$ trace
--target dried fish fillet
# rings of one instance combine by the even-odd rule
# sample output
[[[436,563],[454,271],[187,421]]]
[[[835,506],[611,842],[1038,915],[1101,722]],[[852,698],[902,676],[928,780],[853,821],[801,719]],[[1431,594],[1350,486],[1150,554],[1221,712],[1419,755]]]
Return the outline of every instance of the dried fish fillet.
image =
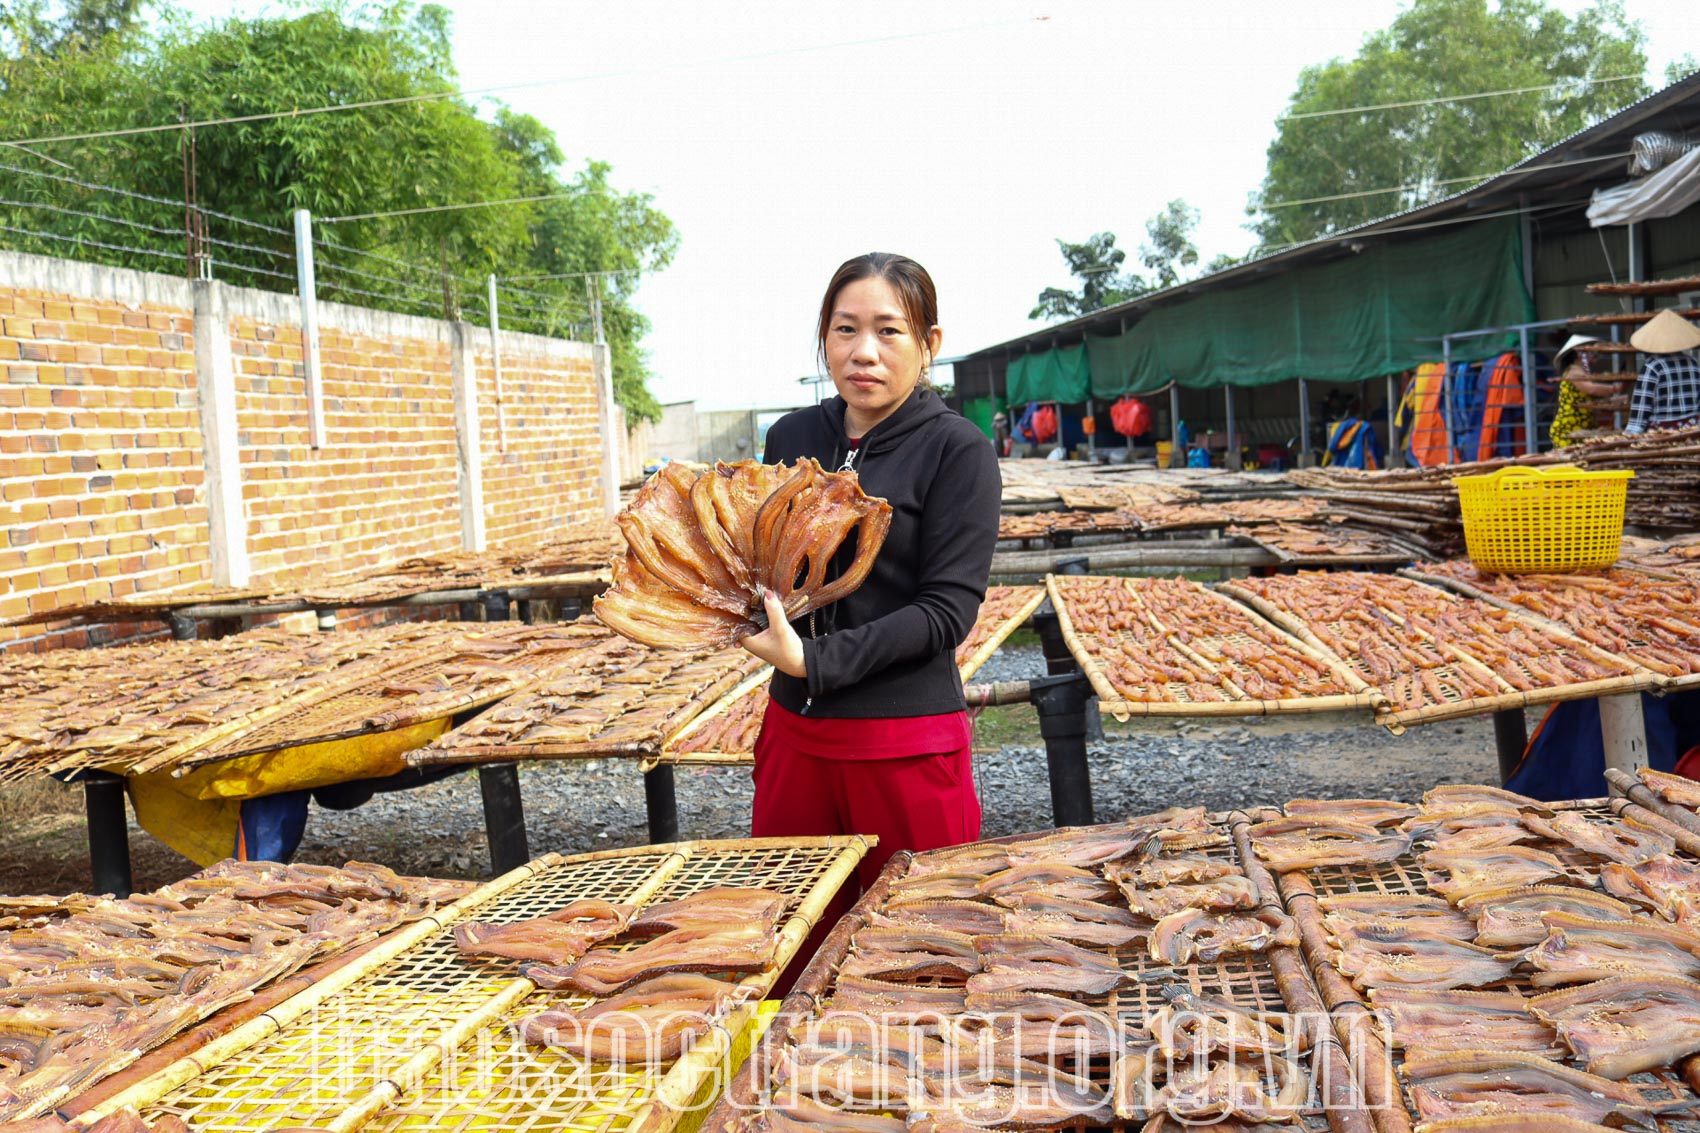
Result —
[[[497,925],[465,921],[455,927],[454,936],[458,950],[463,954],[491,956],[556,964],[571,963],[596,943],[620,934],[635,911],[635,907],[598,900],[580,900],[542,918]]]
[[[1674,837],[1621,816],[1610,822],[1596,821],[1573,811],[1564,811],[1548,817],[1533,813],[1523,815],[1524,824],[1544,837],[1572,845],[1584,851],[1626,865],[1635,865],[1650,858],[1671,853],[1675,847]]]
[[[1318,817],[1344,820],[1376,827],[1393,826],[1416,815],[1419,809],[1412,804],[1382,799],[1300,799],[1288,800],[1282,809],[1288,817]]]
[[[1598,1123],[1609,1117],[1640,1121],[1649,1117],[1636,1091],[1626,1085],[1521,1052],[1479,1050],[1407,1055],[1402,1071],[1409,1085],[1410,1098],[1423,1119],[1436,1121],[1469,1116],[1566,1118]]]
[[[639,981],[661,973],[677,971],[720,972],[758,972],[772,965],[779,943],[773,927],[751,922],[707,927],[674,929],[630,949],[594,948],[570,966],[528,965],[521,968],[521,975],[546,988],[570,988],[599,996],[612,995]]]
[[[1410,850],[1410,839],[1406,835],[1382,831],[1371,825],[1316,815],[1302,815],[1253,824],[1250,829],[1253,850],[1274,872],[1282,872],[1329,866],[1356,865],[1393,860]]]
[[[1216,912],[1256,909],[1262,901],[1257,886],[1247,878],[1235,874],[1196,884],[1172,885],[1156,889],[1130,889],[1125,891],[1129,908],[1139,915],[1155,920],[1185,909],[1193,908]]]
[[[1346,926],[1370,922],[1387,922],[1414,926],[1466,941],[1474,940],[1476,933],[1476,923],[1471,917],[1459,911],[1442,899],[1409,894],[1354,893],[1320,897],[1317,903],[1324,916],[1325,926],[1334,934]]]
[[[1526,998],[1515,993],[1424,989],[1401,987],[1377,987],[1370,992],[1371,1003],[1391,1019],[1390,1036],[1394,1045],[1412,1051],[1432,1053],[1465,1050],[1519,1050],[1556,1059],[1566,1053],[1551,1025],[1531,1015]]]
[[[1636,1073],[1676,1064],[1700,1050],[1700,983],[1675,977],[1632,975],[1600,980],[1574,988],[1538,995],[1529,1002],[1530,1013],[1554,1026],[1565,1043],[1586,1062],[1589,1073],[1620,1080]]]
[[[1459,900],[1459,909],[1477,918],[1476,944],[1497,948],[1526,947],[1539,944],[1547,938],[1549,930],[1542,918],[1548,912],[1565,912],[1601,921],[1628,921],[1634,918],[1634,910],[1621,902],[1602,894],[1572,886],[1525,886],[1474,894]]]
[[[1519,885],[1531,885],[1565,877],[1565,865],[1550,853],[1521,846],[1508,846],[1485,850],[1431,850],[1419,855],[1418,862],[1423,868],[1437,873],[1445,872],[1447,877],[1430,881],[1430,887],[1455,903],[1474,893],[1491,891]]]
[[[1299,943],[1296,926],[1284,915],[1268,910],[1248,915],[1215,915],[1196,909],[1190,909],[1162,918],[1152,931],[1149,946],[1153,959],[1170,964],[1186,963],[1195,960],[1210,964],[1223,955],[1240,952],[1260,952],[1275,946],[1295,946]]]
[[[982,963],[983,971],[967,980],[968,993],[979,994],[1017,990],[1088,996],[1106,994],[1131,978],[1102,954],[1048,937],[1006,933],[976,937],[974,942]]]
[[[1166,854],[1140,862],[1118,861],[1106,862],[1103,867],[1105,877],[1124,890],[1130,888],[1139,889],[1158,888],[1179,883],[1202,882],[1236,873],[1236,866],[1225,860],[1188,853]]]
[[[1562,912],[1543,913],[1542,920],[1550,932],[1543,942],[1528,952],[1528,962],[1537,969],[1530,981],[1537,987],[1604,979],[1619,975],[1666,975],[1691,978],[1700,976],[1700,937],[1681,927],[1638,917],[1628,921],[1604,921]]]
[[[1700,783],[1683,776],[1657,771],[1649,767],[1637,768],[1636,773],[1643,783],[1668,803],[1691,808],[1700,807]]]
[[[1667,919],[1687,924],[1700,919],[1700,868],[1670,855],[1664,855],[1630,866],[1609,862],[1601,866],[1600,877],[1603,887],[1614,896],[1650,907]]]
[[[1054,863],[1041,863],[1016,866],[979,879],[975,893],[967,895],[987,897],[1000,904],[1006,904],[1015,896],[1035,892],[1051,897],[1076,900],[1099,901],[1112,897],[1116,891],[1113,885],[1097,874],[1082,868]]]
[[[1437,989],[1481,986],[1507,980],[1518,964],[1522,953],[1500,953],[1413,925],[1368,922],[1344,926],[1333,938],[1337,948],[1329,954],[1335,965],[1362,989],[1391,985]]]
[[[581,1009],[545,1011],[522,1020],[521,1033],[527,1044],[551,1046],[602,1062],[654,1065],[674,1060],[718,1019],[726,1006],[745,991],[736,985],[697,974],[673,973],[654,977],[634,985],[623,993]]]

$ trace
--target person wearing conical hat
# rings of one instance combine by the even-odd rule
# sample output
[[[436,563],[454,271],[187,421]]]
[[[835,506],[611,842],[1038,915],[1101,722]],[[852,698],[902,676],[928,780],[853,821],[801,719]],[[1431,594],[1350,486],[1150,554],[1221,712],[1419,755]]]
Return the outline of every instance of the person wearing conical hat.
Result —
[[[1560,375],[1558,405],[1549,433],[1553,447],[1566,447],[1569,443],[1574,430],[1593,426],[1593,416],[1585,404],[1585,398],[1607,396],[1614,392],[1614,385],[1590,380],[1592,355],[1577,348],[1600,341],[1596,336],[1575,334],[1570,336],[1554,356],[1554,368]]]
[[[1641,353],[1655,356],[1647,363],[1635,385],[1626,433],[1632,435],[1644,433],[1648,428],[1674,428],[1700,423],[1700,360],[1692,353],[1700,344],[1700,328],[1670,309],[1662,310],[1631,336],[1630,343]]]

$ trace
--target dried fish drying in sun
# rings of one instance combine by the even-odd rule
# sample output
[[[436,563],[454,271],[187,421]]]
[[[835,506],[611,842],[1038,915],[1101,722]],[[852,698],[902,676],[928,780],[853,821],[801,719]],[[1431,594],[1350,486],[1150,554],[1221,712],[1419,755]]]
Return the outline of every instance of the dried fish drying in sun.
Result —
[[[1048,581],[1071,645],[1105,703],[1218,704],[1269,702],[1336,698],[1337,707],[1350,707],[1355,693],[1327,660],[1278,631],[1241,606],[1185,579],[1052,576]]]
[[[1408,1055],[1402,1068],[1414,1105],[1425,1122],[1479,1116],[1496,1118],[1537,1117],[1546,1122],[1564,1118],[1596,1124],[1610,1117],[1639,1124],[1650,1118],[1636,1090],[1621,1083],[1570,1068],[1535,1055],[1512,1051],[1474,1050]]]
[[[1693,809],[1700,808],[1700,783],[1682,776],[1660,772],[1648,767],[1637,768],[1637,774],[1644,784],[1668,803]]]
[[[1691,980],[1668,976],[1624,975],[1534,997],[1527,1006],[1532,1015],[1554,1026],[1563,1040],[1587,1065],[1588,1072],[1616,1080],[1659,1067],[1678,1065],[1685,1057],[1700,1051],[1700,985]]]
[[[1562,1057],[1565,1051],[1552,1026],[1534,1017],[1528,1010],[1529,1000],[1518,993],[1383,987],[1372,989],[1369,997],[1377,1010],[1386,1012],[1391,1021],[1390,1037],[1394,1045],[1410,1051],[1435,1052],[1481,1049],[1518,1050],[1553,1058]]]
[[[791,619],[837,600],[857,589],[870,571],[890,524],[890,505],[863,494],[854,473],[829,473],[806,457],[790,468],[750,461],[704,468],[673,461],[650,478],[617,520],[629,550],[615,563],[613,587],[595,601],[596,614],[617,632],[655,648],[680,649],[730,645],[765,625],[762,592],[772,588]],[[854,559],[840,576],[828,582],[828,566],[855,531]]]
[[[1665,919],[1691,925],[1700,920],[1700,867],[1670,855],[1664,855],[1630,866],[1610,861],[1601,867],[1600,876],[1602,887],[1613,896],[1651,908]]]
[[[1564,811],[1548,817],[1531,812],[1523,815],[1523,824],[1543,837],[1573,846],[1586,852],[1621,864],[1633,866],[1649,859],[1669,854],[1676,847],[1674,838],[1625,816],[1616,816],[1606,821],[1596,821],[1573,811]]]
[[[1253,850],[1273,871],[1282,872],[1328,866],[1357,865],[1393,860],[1410,850],[1410,838],[1406,835],[1383,831],[1374,826],[1348,820],[1301,814],[1258,823],[1250,828]]]
[[[1471,591],[1511,604],[1560,625],[1573,634],[1606,651],[1624,656],[1667,677],[1682,677],[1700,672],[1700,578],[1666,578],[1642,571],[1617,568],[1604,571],[1561,574],[1495,574],[1478,572],[1467,559],[1421,564],[1421,573],[1461,583]]]
[[[120,1069],[187,1028],[307,964],[347,950],[467,892],[469,885],[400,876],[381,866],[354,862],[343,868],[226,862],[176,884],[124,900],[104,899],[66,918],[9,933],[0,944],[0,1018],[36,1029],[28,1044],[0,1040],[0,1122],[34,1113]]]
[[[1481,600],[1460,597],[1408,578],[1364,572],[1305,572],[1292,575],[1235,580],[1221,589],[1249,601],[1292,631],[1310,636],[1345,662],[1389,701],[1395,713],[1443,710],[1455,715],[1466,712],[1470,702],[1505,697],[1527,698],[1565,687],[1594,684],[1598,692],[1632,687],[1645,676],[1621,659],[1579,639]]]

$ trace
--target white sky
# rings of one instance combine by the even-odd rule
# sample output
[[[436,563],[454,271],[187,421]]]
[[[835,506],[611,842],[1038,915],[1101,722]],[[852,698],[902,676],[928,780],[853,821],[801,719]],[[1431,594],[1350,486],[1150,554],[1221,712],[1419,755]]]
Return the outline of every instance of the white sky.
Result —
[[[648,340],[657,397],[712,408],[789,406],[813,396],[795,379],[815,372],[812,330],[821,290],[840,261],[871,249],[904,252],[926,265],[938,285],[947,357],[1037,329],[1025,316],[1045,285],[1073,286],[1054,241],[1112,230],[1132,262],[1148,218],[1177,196],[1203,212],[1197,240],[1203,259],[1250,248],[1243,207],[1264,172],[1266,148],[1302,65],[1354,53],[1366,34],[1389,23],[1401,7],[1395,0],[1190,0],[944,0],[878,5],[772,0],[637,2],[633,0],[449,0],[460,79],[466,90],[584,75],[579,81],[509,91],[501,98],[553,128],[570,163],[609,161],[617,188],[650,192],[682,237],[674,264],[643,284],[638,301],[655,326]],[[1628,13],[1646,28],[1653,86],[1670,60],[1700,46],[1700,5],[1690,0],[1627,0]],[[191,0],[191,9],[213,15],[233,6]],[[278,4],[243,3],[243,14],[277,13]],[[1579,0],[1556,0],[1569,13],[1586,6]]]

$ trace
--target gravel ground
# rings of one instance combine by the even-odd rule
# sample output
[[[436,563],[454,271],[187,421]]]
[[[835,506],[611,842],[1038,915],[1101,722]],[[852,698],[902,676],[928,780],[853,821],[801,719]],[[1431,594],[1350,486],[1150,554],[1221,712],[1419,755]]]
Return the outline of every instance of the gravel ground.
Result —
[[[1201,804],[1215,810],[1280,802],[1296,797],[1414,797],[1439,782],[1497,782],[1491,722],[1487,717],[1414,729],[1397,738],[1352,716],[1326,715],[1214,722],[1137,720],[1124,725],[1106,719],[1107,738],[1088,744],[1096,815],[1106,821],[1178,804]],[[312,810],[298,860],[338,865],[352,857],[380,861],[406,873],[479,878],[489,870],[477,776],[465,773],[413,791],[382,795],[353,811]],[[531,850],[569,853],[647,843],[643,781],[628,760],[522,764],[521,781]],[[45,785],[31,814],[0,815],[0,893],[64,893],[90,885],[80,790]],[[975,760],[986,837],[1048,826],[1051,810],[1045,756],[1031,708],[1003,709],[994,729],[983,724],[979,736],[1001,742]],[[675,776],[682,838],[747,836],[751,789],[747,768],[679,768]],[[192,871],[194,865],[133,826],[132,851],[136,888],[153,888]],[[1036,645],[1000,649],[975,681],[1013,680],[1044,673],[1043,657]]]

